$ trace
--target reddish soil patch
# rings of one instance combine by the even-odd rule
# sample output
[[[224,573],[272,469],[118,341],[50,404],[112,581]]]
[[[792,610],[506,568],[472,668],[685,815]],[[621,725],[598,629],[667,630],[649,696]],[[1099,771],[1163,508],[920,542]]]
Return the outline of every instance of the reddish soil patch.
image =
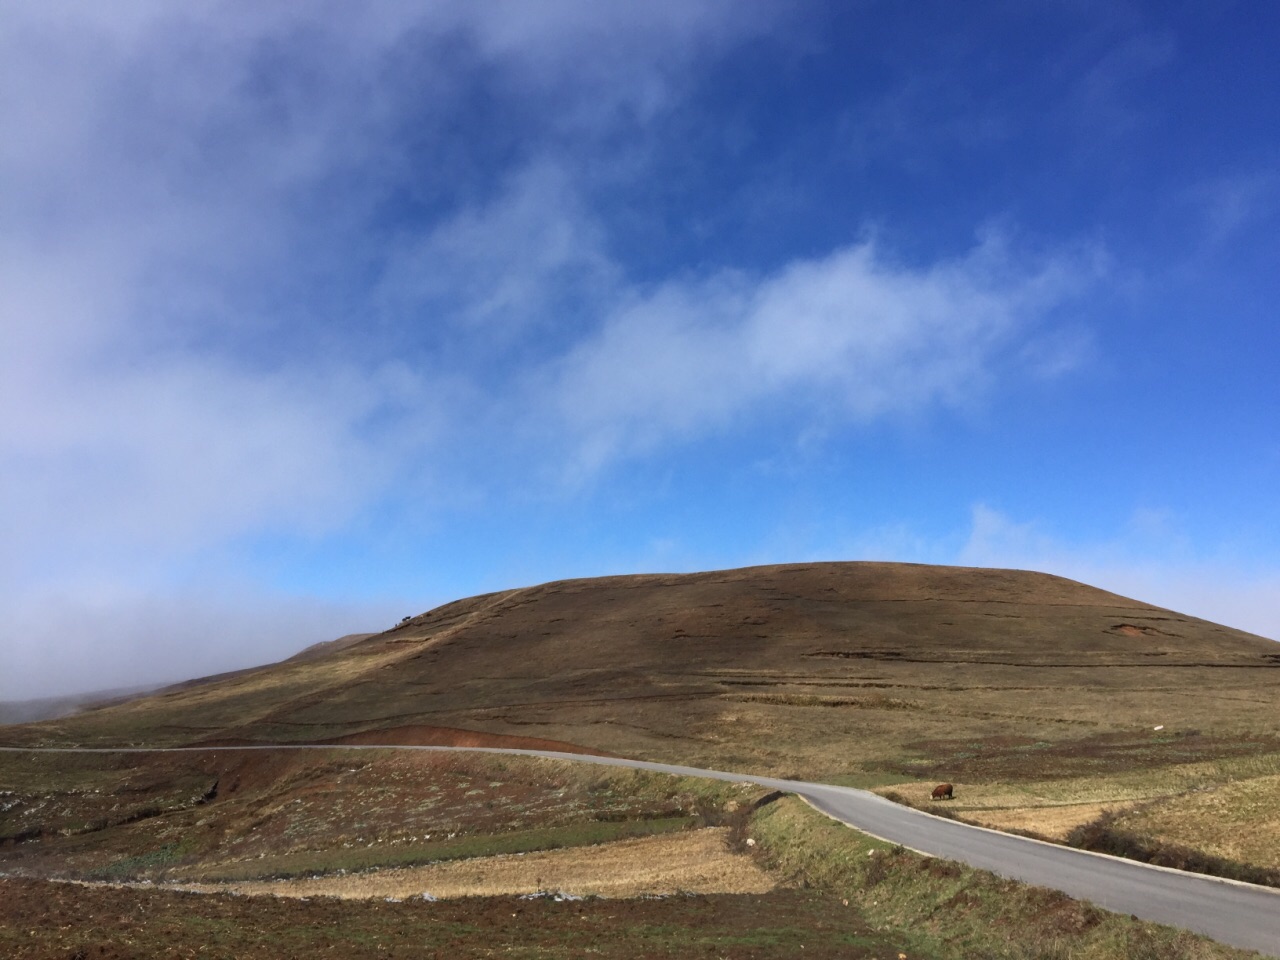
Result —
[[[1132,624],[1123,623],[1114,626],[1110,628],[1111,632],[1130,637],[1140,637],[1152,634],[1158,632],[1148,628],[1144,628]]]

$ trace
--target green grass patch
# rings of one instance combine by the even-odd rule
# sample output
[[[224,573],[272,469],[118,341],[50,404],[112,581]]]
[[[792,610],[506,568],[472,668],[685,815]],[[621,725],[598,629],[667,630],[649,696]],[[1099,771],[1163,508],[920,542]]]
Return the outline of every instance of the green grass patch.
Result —
[[[168,867],[177,861],[181,855],[178,844],[167,844],[149,852],[116,860],[104,867],[89,871],[89,879],[113,881],[132,879],[148,873]]]

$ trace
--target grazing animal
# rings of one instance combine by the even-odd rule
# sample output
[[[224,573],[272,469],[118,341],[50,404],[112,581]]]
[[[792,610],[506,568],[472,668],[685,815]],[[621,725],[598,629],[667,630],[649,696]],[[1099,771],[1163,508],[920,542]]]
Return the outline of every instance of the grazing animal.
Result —
[[[948,800],[953,799],[954,795],[953,783],[943,783],[934,788],[931,795],[931,800]]]

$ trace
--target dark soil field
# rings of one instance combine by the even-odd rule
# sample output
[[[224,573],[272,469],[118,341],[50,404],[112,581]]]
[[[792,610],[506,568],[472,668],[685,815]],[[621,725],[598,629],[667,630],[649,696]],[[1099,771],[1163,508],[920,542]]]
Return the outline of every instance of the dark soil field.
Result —
[[[656,958],[661,957],[804,958],[896,958],[902,943],[872,931],[855,910],[829,894],[797,889],[753,896],[728,895],[621,900],[567,900],[496,897],[433,902],[298,900],[117,889],[13,879],[0,881],[0,956],[20,960],[172,960],[183,957],[216,960],[283,960],[319,957],[421,960],[425,958],[548,957]]]

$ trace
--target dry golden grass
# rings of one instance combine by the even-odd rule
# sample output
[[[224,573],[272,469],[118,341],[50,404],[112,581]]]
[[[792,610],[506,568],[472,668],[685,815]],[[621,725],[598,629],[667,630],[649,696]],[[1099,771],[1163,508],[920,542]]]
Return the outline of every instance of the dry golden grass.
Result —
[[[1051,840],[1064,841],[1073,829],[1093,821],[1105,813],[1120,809],[1117,804],[1073,804],[1064,806],[1001,810],[988,810],[966,811],[963,815],[965,819],[976,824],[998,830],[1028,832]]]
[[[1104,812],[1121,809],[1127,805],[1126,798],[1114,798],[1104,802],[1091,801],[1079,802],[1055,800],[1035,795],[1033,784],[1015,788],[999,785],[954,783],[956,799],[952,801],[932,801],[930,795],[934,782],[904,783],[878,789],[879,793],[894,794],[913,806],[935,813],[953,813],[966,821],[994,829],[1030,832],[1049,839],[1064,840],[1074,827],[1093,821]]]
[[[996,829],[1030,832],[1054,840],[1064,840],[1073,828],[1092,822],[1105,813],[1118,813],[1115,828],[1163,843],[1198,849],[1221,858],[1262,867],[1280,867],[1280,756],[1269,754],[1117,772],[1110,774],[1015,783],[954,781],[956,800],[932,803],[929,794],[936,780],[903,783],[877,788],[877,792],[895,794],[913,806],[942,813],[952,813],[970,822]]]
[[[515,895],[549,891],[585,896],[624,897],[686,893],[764,893],[776,888],[777,882],[758,868],[748,857],[731,852],[726,845],[727,828],[709,828],[672,835],[630,840],[588,847],[472,859],[406,869],[388,869],[362,874],[297,880],[244,882],[229,884],[183,885],[178,889],[301,898],[326,896],[347,899],[394,898],[403,899],[428,893],[439,899],[473,896]]]
[[[1193,847],[1222,858],[1263,867],[1280,868],[1280,774],[1232,782],[1214,788],[1195,791],[1152,804],[1137,807],[1121,816],[1115,825],[1118,829],[1156,838],[1167,843]]]
[[[896,783],[892,786],[878,788],[878,794],[892,794],[900,797],[912,806],[934,813],[950,813],[983,827],[1028,832],[1053,840],[1064,840],[1073,828],[1092,821],[1111,810],[1118,810],[1151,794],[1135,794],[1130,783],[1099,783],[1095,781],[1051,781],[1013,786],[996,783],[974,783],[954,782],[956,800],[934,801],[929,795],[935,783],[930,781],[917,783]],[[1077,799],[1082,794],[1089,799]]]

